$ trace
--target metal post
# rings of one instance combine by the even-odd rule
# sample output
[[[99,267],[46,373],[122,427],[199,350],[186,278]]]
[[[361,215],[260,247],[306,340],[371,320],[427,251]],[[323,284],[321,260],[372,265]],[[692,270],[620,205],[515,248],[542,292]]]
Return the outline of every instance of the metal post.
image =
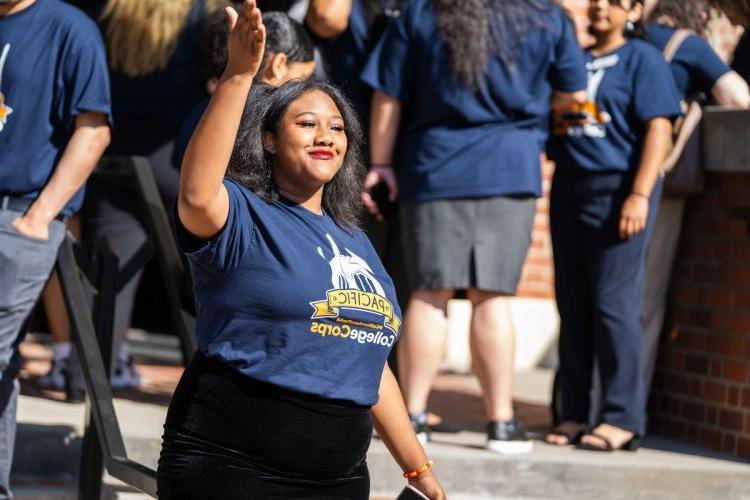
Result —
[[[96,281],[96,287],[97,291],[94,308],[94,319],[96,326],[96,334],[107,380],[110,378],[113,356],[113,327],[118,259],[107,240],[101,240],[96,244],[95,257],[98,264],[98,275]],[[85,459],[81,463],[79,490],[79,500],[101,499],[102,477],[104,469],[104,457],[101,449],[102,445],[96,432],[91,398],[87,393],[86,404],[86,421],[85,432],[82,444],[82,455]]]
[[[133,171],[135,175],[137,191],[140,197],[147,226],[157,249],[156,253],[160,261],[160,267],[162,271],[173,320],[180,342],[184,362],[186,367],[197,348],[194,336],[194,317],[186,311],[180,293],[180,286],[184,284],[185,271],[180,254],[175,242],[171,226],[155,181],[148,158],[140,156],[131,157]]]
[[[104,350],[100,349],[80,275],[89,270],[86,262],[77,263],[74,239],[68,235],[61,246],[56,265],[71,326],[72,338],[82,367],[91,417],[88,423],[86,441],[91,442],[94,431],[107,469],[111,475],[151,496],[156,497],[156,472],[127,458],[127,453],[117,419],[108,378],[109,369],[103,358],[112,359],[111,339]],[[105,292],[100,297],[97,318],[98,326],[111,323],[111,315],[109,319],[105,316],[111,313],[114,294],[106,291],[108,287],[113,287],[117,281],[115,276],[109,276],[112,269],[117,270],[117,262],[107,259],[108,263],[102,266],[111,270],[98,273],[96,280],[90,276],[90,272],[86,275],[89,282],[96,282]],[[83,468],[88,476],[81,486],[91,489],[80,492],[79,498],[94,500],[99,498],[93,484],[96,479],[101,483],[101,466],[84,463]],[[97,456],[84,455],[82,461],[97,460]],[[83,451],[88,454],[89,445]]]

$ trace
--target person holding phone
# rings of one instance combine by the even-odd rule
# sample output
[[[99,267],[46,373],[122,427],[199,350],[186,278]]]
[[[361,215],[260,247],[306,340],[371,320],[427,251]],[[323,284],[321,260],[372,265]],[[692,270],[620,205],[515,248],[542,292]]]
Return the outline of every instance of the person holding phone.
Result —
[[[401,204],[402,234],[411,293],[398,355],[400,379],[413,425],[422,440],[428,440],[427,400],[442,358],[447,332],[447,304],[458,289],[465,289],[473,307],[470,337],[474,368],[482,387],[487,415],[487,449],[501,453],[530,452],[532,445],[521,423],[515,417],[512,401],[514,365],[514,334],[505,297],[515,294],[530,241],[537,197],[541,194],[540,156],[547,133],[547,121],[553,95],[559,103],[581,98],[586,82],[583,55],[576,39],[574,25],[559,5],[549,0],[468,0],[459,8],[451,0],[414,0],[407,3],[400,17],[389,26],[361,76],[374,89],[370,130],[370,170],[365,187],[387,183],[392,197],[398,195]],[[369,194],[364,198],[370,212],[378,213],[378,206]]]

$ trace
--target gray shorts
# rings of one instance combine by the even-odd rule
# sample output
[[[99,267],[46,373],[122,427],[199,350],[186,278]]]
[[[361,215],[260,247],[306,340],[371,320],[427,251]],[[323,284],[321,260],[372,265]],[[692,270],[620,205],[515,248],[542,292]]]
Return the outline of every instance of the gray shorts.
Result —
[[[530,243],[536,204],[536,199],[532,197],[514,197],[499,196],[487,198],[443,200],[403,204],[401,209],[402,223],[402,237],[407,271],[412,289],[440,290],[477,288],[481,290],[511,295],[515,294]]]

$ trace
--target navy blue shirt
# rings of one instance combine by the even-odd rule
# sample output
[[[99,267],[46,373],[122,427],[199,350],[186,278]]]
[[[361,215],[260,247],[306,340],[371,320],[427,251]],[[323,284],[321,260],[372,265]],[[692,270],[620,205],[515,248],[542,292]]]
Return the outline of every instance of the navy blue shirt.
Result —
[[[573,119],[555,122],[555,136],[550,142],[548,153],[560,168],[571,168],[592,171],[634,171],[639,164],[646,123],[650,120],[659,117],[674,118],[682,114],[679,98],[670,68],[659,51],[645,41],[632,39],[609,54],[596,57],[587,53],[588,83],[588,102]]]
[[[359,76],[384,28],[386,23],[394,18],[404,0],[371,0],[375,5],[379,7],[377,15],[369,12],[364,0],[353,0],[347,27],[345,31],[333,39],[325,40],[314,37],[324,59],[326,73],[331,82],[340,87],[352,102],[359,113],[361,119],[366,123],[369,117],[369,108],[372,91],[370,87],[361,80]],[[384,15],[387,9],[390,15]]]
[[[697,92],[710,95],[711,89],[720,78],[731,71],[730,67],[725,63],[721,59],[706,41],[695,34],[691,34],[684,41],[677,51],[670,65],[681,100],[685,100]],[[654,46],[662,53],[677,29],[656,23],[648,23],[646,41]]]
[[[204,39],[206,9],[203,0],[195,0],[177,40],[177,45],[165,68],[143,76],[133,77],[117,72],[111,72],[112,92],[112,109],[117,124],[107,154],[116,155],[151,154],[165,143],[174,139],[182,123],[193,108],[206,97],[205,78],[201,68],[201,45]],[[106,31],[106,24],[100,27]]]
[[[206,97],[196,105],[188,115],[180,128],[176,138],[172,158],[173,166],[179,170],[185,153],[190,140],[198,124],[210,101],[210,97]]]
[[[401,315],[392,282],[365,234],[360,229],[344,230],[327,215],[317,215],[289,201],[265,202],[248,189],[230,180],[225,180],[230,202],[228,219],[223,230],[211,240],[199,243],[191,240],[184,229],[178,229],[178,235],[191,267],[197,308],[196,331],[199,349],[206,355],[220,359],[249,377],[292,390],[369,406],[377,402],[379,385],[387,357],[398,336]]]
[[[586,82],[583,54],[578,44],[572,22],[556,4],[548,1],[543,13],[548,27],[530,32],[520,46],[513,67],[507,67],[499,56],[491,55],[477,91],[473,91],[455,80],[450,69],[447,50],[438,33],[436,16],[429,0],[414,0],[409,3],[401,17],[391,25],[374,52],[363,73],[363,80],[376,89],[403,102],[403,116],[394,164],[399,169],[401,201],[410,202],[443,199],[523,194],[539,196],[541,192],[540,156],[547,132],[547,119],[552,88],[563,91],[577,91],[585,88]]]
[[[58,0],[36,0],[32,5],[17,13],[0,17],[0,193],[31,199],[35,199],[48,181],[74,131],[75,117],[84,112],[110,113],[110,96],[105,51],[98,29],[93,22],[77,9]],[[80,208],[83,195],[82,189],[70,200],[61,213],[70,216]]]

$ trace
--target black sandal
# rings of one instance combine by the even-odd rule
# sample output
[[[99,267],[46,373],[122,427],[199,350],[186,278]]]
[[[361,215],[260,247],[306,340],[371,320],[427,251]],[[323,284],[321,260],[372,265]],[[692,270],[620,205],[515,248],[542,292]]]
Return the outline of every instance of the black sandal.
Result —
[[[601,440],[606,444],[604,448],[584,443],[579,440],[579,442],[576,446],[576,448],[590,451],[611,452],[619,450],[633,452],[637,451],[640,447],[641,443],[640,437],[634,434],[629,440],[625,442],[616,449],[609,440],[601,434],[594,432],[586,433]]]
[[[548,444],[555,446],[559,446],[576,445],[580,443],[581,438],[585,435],[587,431],[586,426],[582,424],[575,432],[565,432],[560,429],[560,426],[558,426],[546,434],[544,441]],[[567,439],[567,443],[563,444],[551,443],[547,441],[546,436],[550,435],[563,437]]]

